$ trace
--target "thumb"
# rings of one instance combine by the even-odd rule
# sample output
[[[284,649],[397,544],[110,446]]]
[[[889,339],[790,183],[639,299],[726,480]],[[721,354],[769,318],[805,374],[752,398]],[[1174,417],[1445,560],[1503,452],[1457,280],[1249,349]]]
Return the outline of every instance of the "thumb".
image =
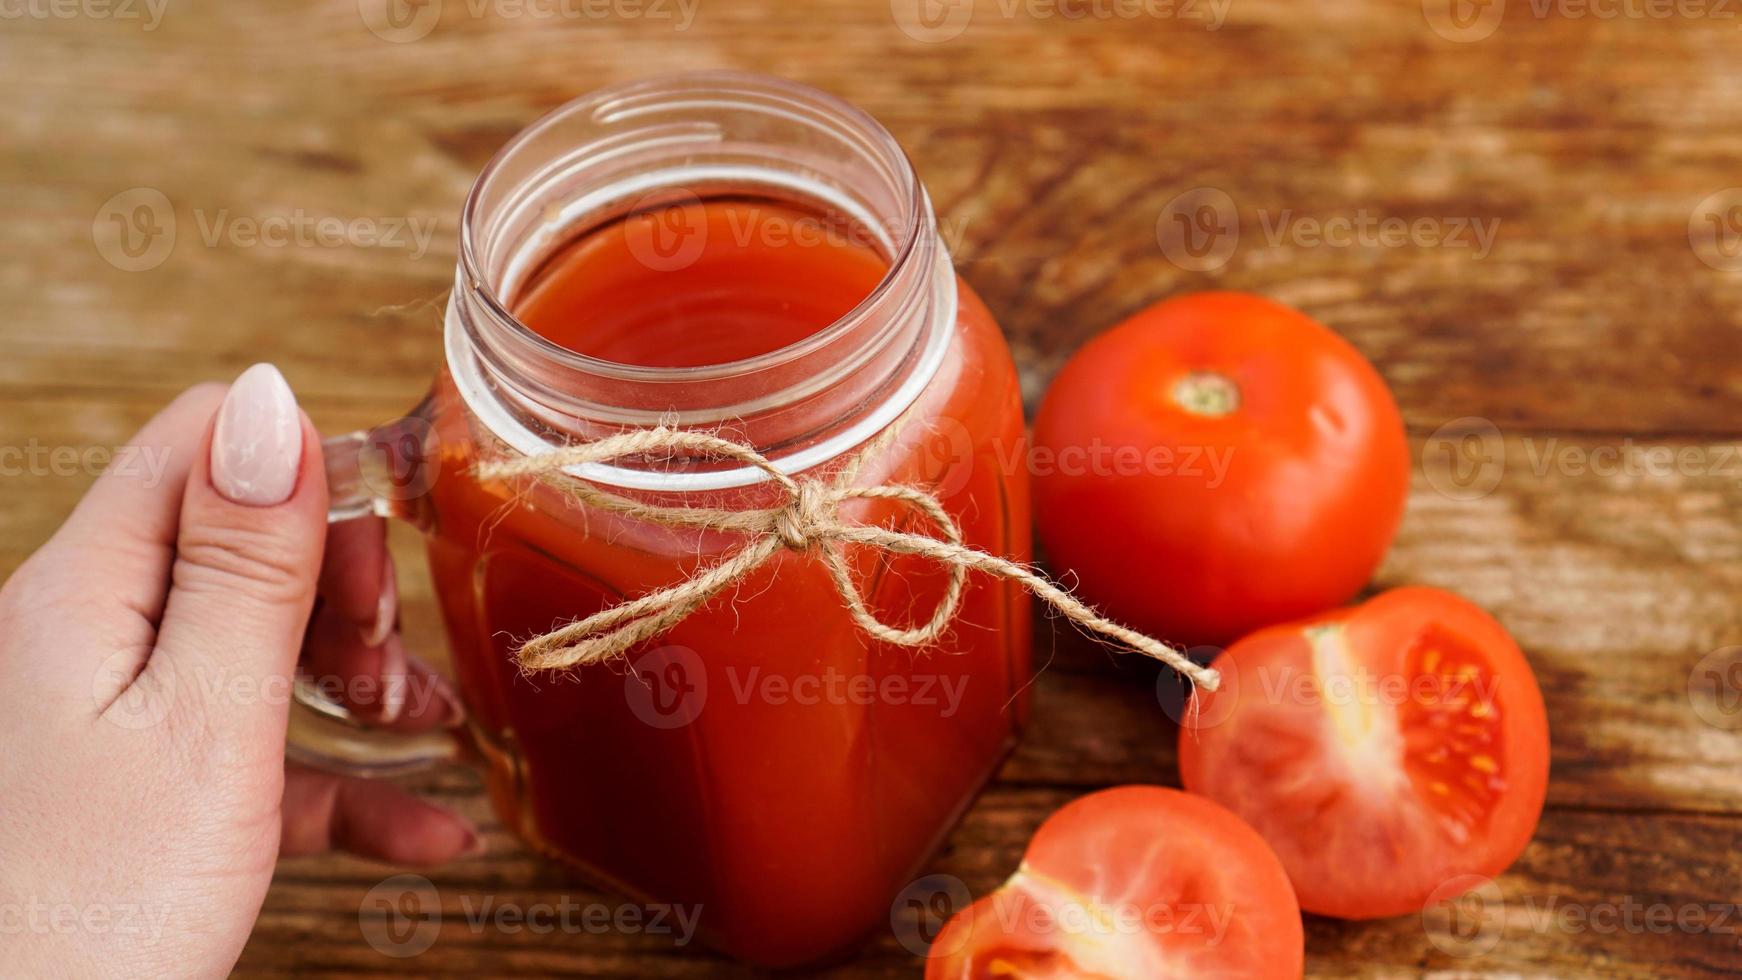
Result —
[[[170,589],[154,653],[145,671],[166,673],[155,680],[176,690],[179,705],[194,701],[212,722],[256,718],[281,732],[292,672],[311,610],[324,546],[327,496],[318,435],[301,411],[284,377],[270,364],[257,364],[242,373],[227,393],[189,475],[181,506]]]

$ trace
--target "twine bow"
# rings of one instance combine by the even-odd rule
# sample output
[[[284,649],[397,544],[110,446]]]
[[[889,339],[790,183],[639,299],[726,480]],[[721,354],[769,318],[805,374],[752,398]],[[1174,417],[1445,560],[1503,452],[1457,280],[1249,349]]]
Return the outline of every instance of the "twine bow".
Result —
[[[855,623],[870,637],[902,647],[920,647],[937,640],[959,611],[969,570],[1021,583],[1079,626],[1120,642],[1175,669],[1206,690],[1217,689],[1219,673],[1196,664],[1170,646],[1107,619],[1056,584],[1023,565],[965,546],[957,523],[933,494],[904,485],[854,486],[860,455],[831,481],[792,479],[754,449],[718,436],[660,426],[518,459],[478,464],[476,474],[485,481],[530,476],[553,482],[581,503],[659,525],[742,534],[749,539],[742,548],[679,583],[653,591],[523,642],[516,653],[523,668],[560,669],[606,661],[672,629],[720,592],[742,581],[784,549],[818,555]],[[560,479],[564,468],[608,461],[658,451],[693,452],[732,459],[761,470],[784,494],[779,506],[738,510],[650,504],[615,494],[581,480]],[[902,629],[878,620],[850,575],[845,553],[846,544],[862,544],[893,554],[923,556],[949,569],[946,593],[926,623]],[[888,499],[906,504],[931,522],[938,537],[846,521],[839,512],[846,501]]]

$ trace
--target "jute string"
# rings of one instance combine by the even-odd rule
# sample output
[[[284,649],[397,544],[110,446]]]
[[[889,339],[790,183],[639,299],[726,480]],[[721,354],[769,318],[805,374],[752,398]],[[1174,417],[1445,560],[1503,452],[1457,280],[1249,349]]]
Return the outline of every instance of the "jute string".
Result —
[[[679,583],[656,590],[523,642],[516,653],[523,668],[548,671],[598,663],[623,655],[637,645],[664,634],[724,590],[742,581],[785,549],[819,556],[853,621],[870,637],[904,647],[921,647],[939,639],[959,611],[969,570],[1020,583],[1081,628],[1117,641],[1184,674],[1204,690],[1218,688],[1218,672],[1195,663],[1170,646],[1106,618],[1055,583],[1023,565],[964,545],[959,525],[933,494],[904,485],[855,486],[860,465],[875,446],[859,453],[831,479],[793,480],[754,449],[720,436],[659,426],[522,458],[478,464],[476,475],[490,481],[530,476],[550,482],[582,504],[660,525],[741,534],[748,539],[744,546]],[[784,494],[778,506],[741,510],[652,504],[615,494],[582,480],[564,478],[565,468],[658,452],[696,453],[732,459],[761,470]],[[863,544],[893,554],[926,557],[949,570],[946,593],[927,622],[904,629],[878,620],[850,575],[844,545]],[[934,536],[851,522],[841,516],[842,505],[851,500],[889,500],[905,504],[926,518],[938,533]]]

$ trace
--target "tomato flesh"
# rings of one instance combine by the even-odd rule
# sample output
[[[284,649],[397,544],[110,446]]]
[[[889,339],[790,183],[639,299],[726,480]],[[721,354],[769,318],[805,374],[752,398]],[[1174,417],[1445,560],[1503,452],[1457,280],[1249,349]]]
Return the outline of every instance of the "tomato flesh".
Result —
[[[1461,875],[1495,875],[1512,863],[1533,834],[1546,791],[1548,761],[1547,724],[1539,689],[1524,657],[1500,625],[1467,601],[1433,589],[1403,589],[1384,594],[1361,607],[1259,632],[1235,644],[1215,662],[1226,678],[1222,690],[1194,694],[1197,712],[1187,714],[1180,741],[1180,770],[1186,788],[1219,801],[1249,821],[1279,854],[1305,910],[1347,918],[1371,918],[1413,913],[1442,884]]]
[[[1194,977],[1299,977],[1303,964],[1303,933],[1298,908],[1281,864],[1252,830],[1216,803],[1169,789],[1133,786],[1098,792],[1064,807],[1037,830],[1019,870],[1001,888],[951,920],[933,945],[926,972],[927,980],[1146,980]]]
[[[1442,829],[1453,842],[1464,843],[1481,834],[1506,789],[1503,705],[1481,696],[1476,689],[1494,673],[1481,654],[1442,630],[1432,629],[1410,650],[1407,674],[1430,680],[1398,713],[1403,742],[1404,764],[1416,791],[1439,816]]]

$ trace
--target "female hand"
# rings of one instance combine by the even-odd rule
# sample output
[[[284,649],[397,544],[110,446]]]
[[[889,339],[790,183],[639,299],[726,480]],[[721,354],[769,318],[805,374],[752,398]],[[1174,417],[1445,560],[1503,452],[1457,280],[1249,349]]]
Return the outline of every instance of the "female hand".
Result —
[[[235,963],[261,906],[277,857],[338,847],[399,865],[440,863],[477,849],[477,834],[464,820],[382,783],[336,777],[284,764],[287,704],[298,661],[360,716],[389,727],[420,729],[459,722],[458,702],[432,671],[408,657],[396,629],[396,590],[380,519],[326,526],[327,497],[319,438],[276,368],[256,364],[230,387],[202,386],[184,393],[136,435],[137,457],[162,466],[112,467],[95,484],[56,535],[0,588],[0,901],[0,964],[23,975],[224,975]]]

